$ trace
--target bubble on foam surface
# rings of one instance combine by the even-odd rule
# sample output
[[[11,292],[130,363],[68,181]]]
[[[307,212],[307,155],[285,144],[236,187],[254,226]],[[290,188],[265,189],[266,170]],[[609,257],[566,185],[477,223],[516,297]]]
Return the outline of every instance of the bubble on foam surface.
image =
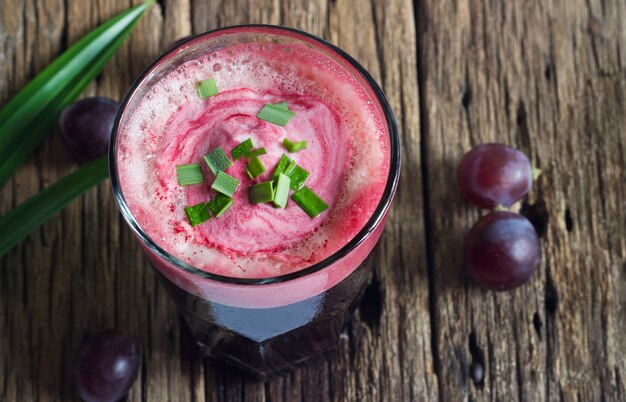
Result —
[[[320,56],[303,47],[292,47],[288,55],[292,62],[286,62],[275,57],[277,45],[244,45],[230,52],[217,52],[186,63],[173,73],[161,78],[124,121],[121,137],[123,162],[120,166],[121,183],[126,201],[142,227],[154,239],[161,238],[161,246],[191,265],[227,275],[255,277],[276,275],[303,268],[331,254],[343,246],[360,228],[354,228],[353,233],[344,233],[340,228],[343,219],[357,215],[369,216],[378,202],[370,202],[365,205],[358,204],[361,191],[366,184],[378,181],[380,192],[386,179],[388,146],[382,120],[366,93],[359,85],[356,79],[334,62]],[[329,102],[341,118],[338,123],[349,140],[349,169],[342,175],[343,187],[335,205],[315,231],[280,252],[262,254],[244,255],[213,249],[192,241],[186,241],[186,237],[195,238],[194,232],[186,222],[184,207],[189,204],[187,189],[177,186],[173,166],[169,177],[157,177],[163,144],[162,140],[168,130],[176,131],[187,120],[192,120],[203,113],[205,102],[196,95],[195,82],[213,77],[221,93],[243,88],[252,88],[259,93],[294,95],[312,95]],[[169,220],[174,215],[183,223],[184,232],[178,234]],[[262,144],[278,159],[283,149]],[[168,202],[164,202],[154,195],[159,188],[167,193]],[[361,207],[361,211],[350,210],[355,202]],[[240,134],[236,141],[242,141],[245,134]],[[320,179],[311,177],[309,184]],[[175,211],[170,211],[170,204],[174,205]]]

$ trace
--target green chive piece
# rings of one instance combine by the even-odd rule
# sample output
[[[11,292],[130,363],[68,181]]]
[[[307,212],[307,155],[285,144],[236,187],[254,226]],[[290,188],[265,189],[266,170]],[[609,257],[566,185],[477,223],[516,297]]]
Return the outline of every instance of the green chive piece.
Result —
[[[283,154],[272,175],[272,179],[274,180],[278,179],[280,173],[283,173],[288,164],[292,161],[291,160],[290,158],[284,154]]]
[[[229,197],[233,196],[240,183],[237,179],[219,170],[211,187],[211,188]]]
[[[297,165],[295,161],[293,160],[291,160],[285,168],[282,173],[286,174],[288,176],[292,173]]]
[[[176,169],[179,185],[184,186],[203,183],[204,181],[204,176],[201,167],[199,163],[192,163],[192,164],[176,166]]]
[[[243,156],[253,148],[253,143],[250,137],[244,141],[231,150],[231,153],[233,160],[237,160]]]
[[[263,148],[254,149],[249,151],[245,153],[244,157],[248,159],[250,159],[256,156],[267,154],[265,147],[261,147]]]
[[[215,174],[220,171],[224,171],[232,165],[232,164],[221,147],[217,147],[209,154],[204,156],[204,160],[212,172]]]
[[[273,201],[274,205],[281,208],[285,208],[287,204],[290,186],[291,179],[287,175],[280,173],[276,181]]]
[[[293,194],[292,198],[312,219],[328,208],[328,205],[314,192],[307,186],[305,186]]]
[[[233,203],[233,199],[232,198],[220,193],[218,193],[214,198],[210,200],[207,204],[208,209],[217,217],[221,216]]]
[[[272,105],[278,108],[281,108],[285,110],[289,110],[288,106],[288,102],[286,101],[282,101],[284,102],[280,102]]]
[[[257,118],[261,119],[280,126],[285,126],[295,115],[295,113],[283,107],[272,104],[266,104],[257,115]]]
[[[286,174],[290,179],[290,187],[295,191],[299,190],[310,175],[310,173],[298,165],[296,165],[292,171]]]
[[[247,166],[247,172],[250,178],[253,179],[259,176],[264,172],[265,172],[265,168],[258,157],[259,156],[253,156],[255,157],[251,158]]]
[[[189,220],[190,224],[194,227],[210,219],[211,216],[207,207],[207,203],[199,203],[199,204],[185,208],[185,212]]]
[[[291,153],[297,152],[299,151],[307,148],[307,141],[305,140],[294,142],[290,141],[287,137],[283,141],[283,143],[284,147]]]
[[[197,86],[197,90],[198,94],[201,99],[206,99],[219,93],[215,80],[212,78],[206,80],[200,81],[196,84]]]
[[[251,204],[258,204],[273,201],[274,195],[273,182],[271,181],[256,184],[249,187],[249,200]]]

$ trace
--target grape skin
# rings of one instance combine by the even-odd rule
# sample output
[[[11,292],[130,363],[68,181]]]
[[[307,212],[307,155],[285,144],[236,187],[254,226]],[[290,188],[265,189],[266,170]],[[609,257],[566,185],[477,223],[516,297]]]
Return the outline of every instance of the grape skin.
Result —
[[[499,205],[508,207],[526,195],[532,186],[533,176],[532,168],[528,159],[521,151],[505,145],[492,143],[477,146],[465,154],[458,166],[457,175],[461,193],[468,201],[481,208],[491,209]]]
[[[79,162],[88,162],[106,154],[116,114],[119,106],[117,102],[105,97],[93,97],[80,100],[70,105],[63,110],[60,116],[59,123],[60,134],[65,146]]]
[[[524,216],[508,211],[494,211],[482,217],[470,230],[466,238],[465,259],[469,275],[480,285],[488,289],[499,291],[513,289],[528,281],[536,270],[540,262],[541,257],[540,242],[535,230],[531,223]]]
[[[118,401],[126,395],[137,377],[141,360],[139,344],[137,338],[127,335],[115,329],[107,329],[95,334],[88,339],[77,355],[74,366],[74,384],[78,395],[86,402],[111,402]]]

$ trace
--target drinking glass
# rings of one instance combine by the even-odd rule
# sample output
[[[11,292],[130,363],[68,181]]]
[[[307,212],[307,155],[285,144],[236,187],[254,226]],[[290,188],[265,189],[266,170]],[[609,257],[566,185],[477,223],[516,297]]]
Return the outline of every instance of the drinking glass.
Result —
[[[245,25],[218,29],[181,41],[157,59],[137,78],[123,100],[116,118],[111,140],[109,164],[112,189],[120,211],[152,264],[154,272],[186,320],[201,350],[204,354],[245,370],[263,380],[283,372],[312,357],[330,350],[338,344],[340,334],[350,314],[355,307],[372,270],[372,263],[367,257],[380,238],[398,181],[400,169],[400,151],[398,131],[392,111],[382,91],[365,69],[342,50],[319,38],[295,29],[266,25]],[[320,52],[338,63],[364,88],[385,123],[390,145],[388,178],[380,201],[372,215],[359,233],[334,254],[302,270],[270,278],[239,278],[217,275],[194,267],[174,257],[147,235],[131,212],[124,198],[118,174],[117,150],[122,139],[118,130],[141,100],[159,80],[184,63],[221,48],[247,42],[267,42],[283,44],[304,44],[313,51]]]

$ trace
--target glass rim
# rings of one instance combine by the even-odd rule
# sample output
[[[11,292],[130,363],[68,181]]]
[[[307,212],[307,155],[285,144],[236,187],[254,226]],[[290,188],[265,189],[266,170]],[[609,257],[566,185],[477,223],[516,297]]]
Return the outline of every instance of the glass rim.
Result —
[[[398,185],[400,170],[400,142],[396,119],[386,97],[381,89],[364,67],[348,54],[328,41],[298,29],[268,24],[242,24],[218,28],[195,35],[176,43],[157,58],[136,78],[120,103],[113,125],[109,148],[109,175],[113,194],[121,214],[135,235],[153,252],[172,265],[198,277],[232,285],[263,285],[288,282],[318,272],[345,257],[367,239],[387,214]],[[341,248],[319,262],[294,272],[266,278],[248,278],[234,277],[216,274],[199,269],[170,254],[145,233],[130,210],[124,198],[118,175],[116,155],[118,131],[122,116],[129,102],[146,77],[165,59],[186,43],[221,32],[235,31],[246,28],[254,28],[276,30],[277,34],[285,32],[301,36],[316,42],[322,47],[335,53],[343,59],[359,73],[376,97],[383,112],[389,134],[390,146],[390,162],[386,185],[379,202],[373,213],[361,230]]]

